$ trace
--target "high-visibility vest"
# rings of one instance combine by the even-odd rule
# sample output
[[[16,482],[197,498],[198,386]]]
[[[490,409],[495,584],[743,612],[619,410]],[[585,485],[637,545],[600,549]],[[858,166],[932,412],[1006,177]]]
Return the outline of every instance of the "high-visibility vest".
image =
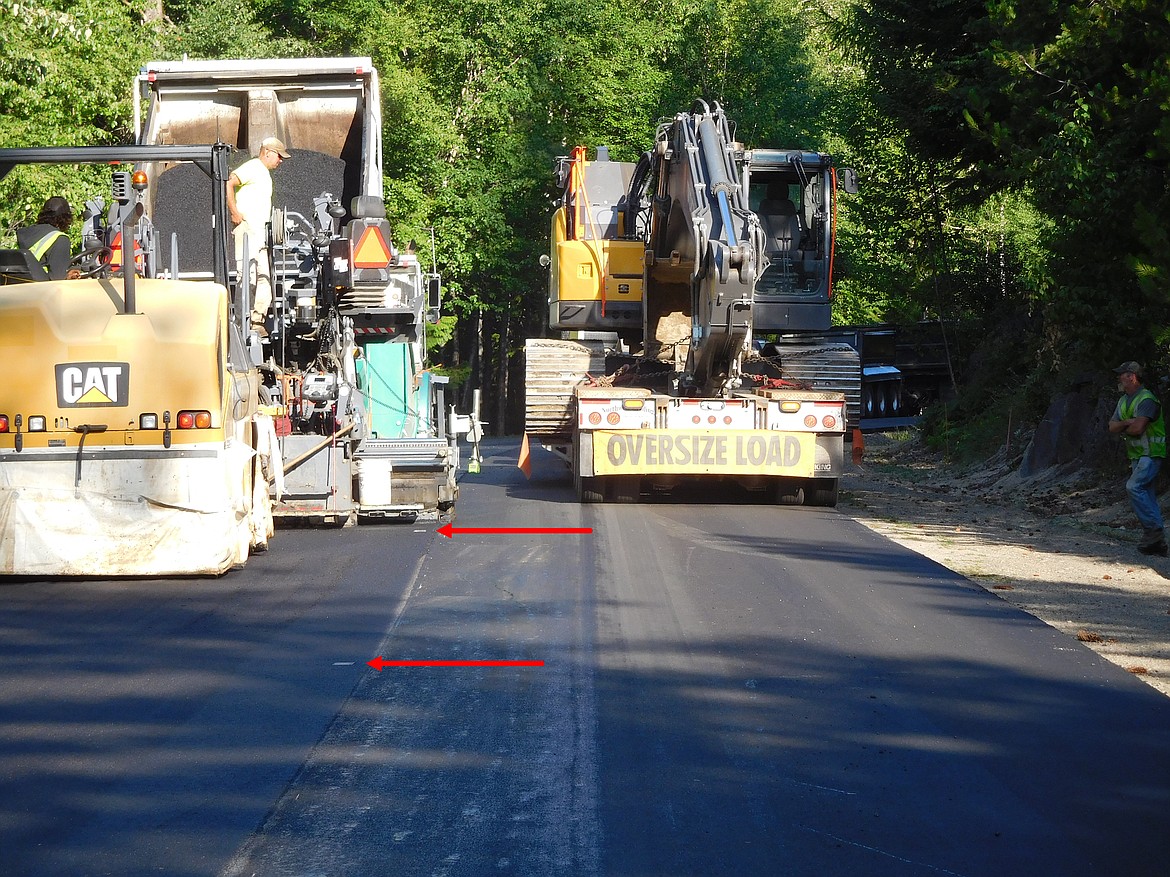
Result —
[[[1165,420],[1162,408],[1156,396],[1149,389],[1142,387],[1133,397],[1125,396],[1119,402],[1120,421],[1133,418],[1139,405],[1148,399],[1158,404],[1158,415],[1148,423],[1145,432],[1140,436],[1125,435],[1127,458],[1131,460],[1137,460],[1144,456],[1155,458],[1165,458],[1167,454]]]
[[[58,238],[63,238],[67,236],[59,230],[54,229],[45,235],[28,248],[35,258],[39,261],[43,259],[45,255]]]

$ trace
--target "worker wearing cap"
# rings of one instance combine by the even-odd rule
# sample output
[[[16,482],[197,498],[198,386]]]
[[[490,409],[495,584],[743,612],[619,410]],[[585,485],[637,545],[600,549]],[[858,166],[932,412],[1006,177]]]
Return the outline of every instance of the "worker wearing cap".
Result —
[[[1143,369],[1137,362],[1127,361],[1113,370],[1118,376],[1118,388],[1123,394],[1108,425],[1109,433],[1123,436],[1132,472],[1126,484],[1132,507],[1144,531],[1138,550],[1144,554],[1167,555],[1163,518],[1156,494],[1155,483],[1166,454],[1166,430],[1162,407],[1156,395],[1143,385]]]
[[[70,275],[71,245],[67,233],[73,221],[73,212],[67,200],[59,196],[53,196],[46,201],[38,215],[37,224],[17,230],[17,245],[33,254],[34,259],[43,266],[50,279],[55,280],[67,279]]]
[[[266,226],[271,218],[273,188],[271,171],[290,155],[283,141],[271,136],[262,141],[259,154],[239,167],[230,176],[225,190],[230,219],[233,225],[237,267],[240,274],[245,270],[242,260],[245,236],[251,263],[255,266],[253,289],[253,303],[250,319],[252,328],[262,337],[267,335],[265,320],[272,298],[270,257],[267,246]]]

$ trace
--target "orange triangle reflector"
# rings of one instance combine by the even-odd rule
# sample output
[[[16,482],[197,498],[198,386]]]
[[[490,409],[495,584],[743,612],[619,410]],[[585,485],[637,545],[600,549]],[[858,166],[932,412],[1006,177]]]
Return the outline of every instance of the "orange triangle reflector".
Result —
[[[110,261],[111,268],[120,268],[122,263],[122,233],[118,232],[114,238],[110,248],[111,252]]]
[[[110,259],[109,264],[112,269],[119,269],[122,267],[123,255],[123,249],[122,232],[117,232],[110,246]],[[135,239],[134,246],[134,255],[136,270],[141,271],[143,266],[143,251],[140,243]]]
[[[353,267],[360,269],[386,267],[390,262],[390,252],[380,230],[377,226],[370,226],[365,229],[354,251]]]

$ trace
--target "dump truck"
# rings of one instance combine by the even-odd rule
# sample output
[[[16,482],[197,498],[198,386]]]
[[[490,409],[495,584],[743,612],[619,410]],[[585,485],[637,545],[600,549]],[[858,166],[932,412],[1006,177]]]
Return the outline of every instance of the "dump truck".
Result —
[[[580,502],[631,502],[690,483],[731,480],[771,500],[833,506],[843,465],[848,408],[857,409],[860,382],[857,353],[846,344],[797,336],[793,329],[827,317],[834,234],[835,179],[828,156],[798,151],[747,151],[733,139],[723,107],[700,102],[660,125],[653,146],[636,162],[611,161],[607,149],[579,147],[557,162],[560,201],[552,219],[548,327],[573,337],[530,339],[526,344],[526,434],[568,461]],[[790,237],[784,249],[757,188],[801,197],[810,232],[800,241],[796,215],[783,231]],[[758,351],[754,340],[762,320],[782,350]]]
[[[263,241],[247,242],[247,249],[268,246],[272,264],[273,303],[265,338],[253,332],[248,344],[262,373],[285,464],[283,492],[275,506],[276,518],[343,525],[362,519],[448,518],[454,511],[460,455],[456,430],[475,427],[468,416],[456,417],[445,401],[447,378],[432,371],[426,351],[426,328],[439,320],[442,288],[438,272],[422,267],[419,251],[426,245],[395,244],[387,221],[383,197],[381,105],[378,74],[368,57],[344,58],[149,62],[142,67],[135,91],[136,140],[144,144],[223,142],[234,148],[239,163],[257,153],[265,137],[280,137],[293,156],[273,172],[273,213]],[[146,198],[156,217],[163,262],[175,262],[180,277],[200,277],[208,271],[211,249],[184,247],[173,259],[168,239],[207,207],[196,200],[190,170],[176,165],[155,170]],[[233,262],[232,282],[249,295],[248,271],[236,275]]]
[[[228,288],[224,186],[228,176],[228,147],[205,145],[0,149],[0,179],[19,168],[49,164],[113,164],[108,213],[106,195],[87,201],[83,248],[74,263],[83,278],[53,281],[20,249],[0,249],[0,357],[7,363],[8,379],[0,385],[0,574],[28,576],[111,576],[216,575],[244,564],[253,550],[264,550],[273,531],[269,479],[280,481],[273,420],[262,411],[262,376],[249,357],[239,312]],[[142,197],[149,184],[139,166],[189,166],[201,180],[209,206],[198,235],[211,248],[206,279],[162,277],[153,247],[155,229]]]

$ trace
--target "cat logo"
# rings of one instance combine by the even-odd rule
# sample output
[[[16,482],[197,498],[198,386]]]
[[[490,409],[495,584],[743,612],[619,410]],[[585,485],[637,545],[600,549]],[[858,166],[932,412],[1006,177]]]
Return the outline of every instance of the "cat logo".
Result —
[[[128,362],[84,362],[59,364],[55,365],[56,375],[57,401],[60,408],[118,407],[127,407],[130,367]]]

